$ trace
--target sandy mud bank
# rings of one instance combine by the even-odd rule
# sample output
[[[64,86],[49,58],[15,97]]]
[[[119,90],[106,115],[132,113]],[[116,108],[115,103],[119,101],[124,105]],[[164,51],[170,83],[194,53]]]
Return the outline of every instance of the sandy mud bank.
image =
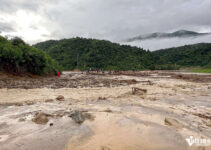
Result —
[[[211,139],[211,84],[208,82],[195,82],[187,80],[174,78],[169,75],[158,75],[153,72],[150,76],[112,75],[105,76],[99,75],[85,75],[68,73],[64,74],[60,80],[75,80],[81,83],[89,81],[86,86],[79,86],[72,88],[68,87],[58,88],[51,88],[42,83],[43,87],[39,88],[30,88],[26,89],[21,87],[13,88],[0,88],[0,150],[7,150],[14,149],[23,150],[27,149],[34,150],[40,149],[45,150],[143,150],[210,150],[211,146],[204,146],[200,147],[195,145],[189,146],[186,139],[192,136],[198,138]],[[100,83],[103,81],[109,81],[109,86]],[[97,84],[93,84],[93,80],[100,81]]]

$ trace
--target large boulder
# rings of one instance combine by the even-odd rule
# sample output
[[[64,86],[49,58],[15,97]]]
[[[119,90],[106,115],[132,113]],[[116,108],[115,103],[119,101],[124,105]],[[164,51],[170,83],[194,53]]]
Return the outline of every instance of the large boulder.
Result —
[[[86,119],[90,120],[94,120],[95,117],[88,113],[86,113],[82,111],[77,110],[75,111],[74,111],[69,115],[70,119],[71,117],[74,122],[75,120],[75,123],[80,124],[82,124]]]

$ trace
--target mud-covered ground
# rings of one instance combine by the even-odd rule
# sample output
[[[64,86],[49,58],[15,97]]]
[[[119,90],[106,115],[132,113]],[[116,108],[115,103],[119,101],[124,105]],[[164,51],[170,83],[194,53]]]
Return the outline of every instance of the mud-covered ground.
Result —
[[[93,73],[88,75],[79,73],[67,72],[63,74],[61,78],[49,77],[51,78],[17,78],[1,76],[0,83],[0,150],[10,150],[14,149],[23,150],[93,150],[210,150],[211,146],[189,146],[185,139],[191,136],[202,139],[211,139],[211,84],[210,80],[211,76],[206,74],[201,75],[173,72],[162,72],[122,72],[115,75],[105,75]]]
[[[103,76],[107,74],[101,75],[102,76],[92,75],[88,75],[77,73],[77,77],[75,72],[71,73],[64,73],[64,75],[60,78],[58,78],[54,76],[40,78],[42,77],[34,77],[36,78],[30,77],[18,77],[2,75],[0,77],[0,89],[4,88],[11,89],[21,88],[22,89],[28,89],[47,88],[55,89],[64,88],[74,88],[93,87],[110,87],[124,85],[128,85],[138,83],[134,80],[123,80],[109,79]]]

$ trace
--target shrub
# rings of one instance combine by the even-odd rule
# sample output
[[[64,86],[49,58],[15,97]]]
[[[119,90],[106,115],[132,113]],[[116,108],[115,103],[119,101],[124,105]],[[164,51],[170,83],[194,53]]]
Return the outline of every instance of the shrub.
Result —
[[[44,52],[36,48],[30,46],[26,44],[23,40],[19,38],[15,38],[11,40],[7,40],[7,39],[1,36],[0,37],[0,68],[6,71],[15,73],[28,72],[35,74],[41,75],[44,74],[48,74],[57,71],[61,71],[60,67],[56,61],[54,60]]]

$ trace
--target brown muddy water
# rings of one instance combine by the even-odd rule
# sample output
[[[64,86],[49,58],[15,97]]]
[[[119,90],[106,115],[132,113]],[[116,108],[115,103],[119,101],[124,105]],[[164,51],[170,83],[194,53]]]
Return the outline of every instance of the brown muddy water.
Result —
[[[67,72],[59,79],[51,77],[50,79],[13,79],[5,76],[0,79],[0,150],[11,150],[15,149],[20,150],[211,150],[211,146],[189,146],[185,139],[191,136],[203,139],[211,139],[211,83],[209,80],[209,75],[204,76],[200,75],[190,75],[183,77],[171,72],[143,72],[135,74],[129,73],[114,75],[88,75],[77,73]],[[194,80],[186,79],[193,77]],[[197,79],[201,81],[193,81]]]

